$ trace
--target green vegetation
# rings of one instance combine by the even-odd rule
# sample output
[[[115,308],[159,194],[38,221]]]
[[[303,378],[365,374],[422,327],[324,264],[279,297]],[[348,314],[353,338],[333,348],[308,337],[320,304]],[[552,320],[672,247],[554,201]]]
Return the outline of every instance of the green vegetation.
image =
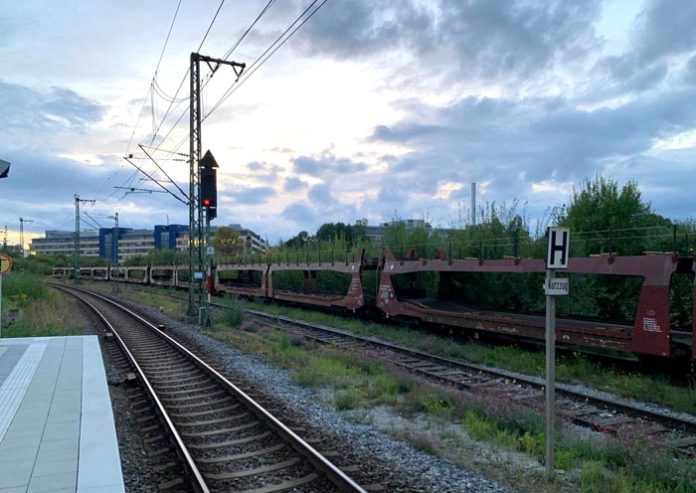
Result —
[[[52,255],[30,256],[23,258],[19,252],[9,249],[3,253],[10,255],[13,259],[12,273],[23,272],[27,272],[39,275],[51,275],[54,267],[62,267],[72,265],[72,258],[61,255]]]
[[[334,294],[344,296],[348,291],[351,281],[351,275],[328,271],[311,272],[307,277],[303,271],[279,271],[273,273],[273,285],[274,289],[291,290],[296,292]]]
[[[685,493],[696,489],[696,460],[681,459],[669,450],[652,447],[647,443],[622,443],[618,441],[575,437],[566,432],[561,432],[556,443],[556,468],[568,471],[579,470],[578,479],[581,491],[602,493],[659,492]],[[514,412],[507,415],[470,409],[464,412],[462,424],[469,434],[475,439],[492,443],[533,456],[541,463],[544,457],[545,436],[541,417],[528,411]]]
[[[360,335],[376,337],[402,345],[418,349],[428,353],[537,376],[544,376],[544,352],[505,345],[489,345],[476,342],[464,342],[410,328],[366,322],[315,311],[254,302],[244,305],[252,309],[344,329]],[[696,414],[696,385],[685,387],[671,384],[665,376],[627,373],[611,370],[592,361],[582,353],[558,354],[557,377],[561,382],[582,384],[629,398],[651,402],[679,411]]]
[[[239,301],[234,297],[227,297],[221,302],[232,306],[231,310],[215,317],[214,322],[238,328],[241,324],[240,309],[250,309],[344,329],[359,335],[375,337],[432,354],[536,376],[544,376],[544,355],[542,351],[523,348],[511,345],[490,345],[478,342],[468,342],[407,327],[374,323],[315,311],[264,303],[260,301],[252,302]],[[560,382],[581,384],[628,398],[654,403],[678,411],[696,414],[696,384],[692,383],[687,387],[672,384],[666,376],[631,373],[612,369],[594,362],[582,353],[564,353],[557,356],[557,377]],[[164,307],[166,312],[174,316],[183,316],[182,303],[157,294],[157,290],[153,288],[153,293],[123,291],[124,295],[136,301]],[[103,286],[96,282],[94,286]]]
[[[396,217],[386,228],[380,243],[375,243],[366,236],[366,221],[361,220],[352,225],[341,223],[325,223],[312,235],[305,231],[271,249],[264,255],[234,256],[234,262],[255,263],[356,262],[363,256],[368,261],[377,260],[387,246],[397,259],[439,258],[484,260],[511,257],[541,258],[545,254],[545,225],[552,224],[571,227],[573,256],[600,254],[640,255],[647,251],[674,251],[684,255],[694,254],[689,242],[696,232],[696,224],[692,221],[674,223],[654,212],[650,204],[644,201],[635,183],[629,182],[621,186],[617,182],[597,176],[582,183],[574,192],[567,205],[550,209],[544,218],[531,225],[526,205],[514,201],[500,204],[487,203],[477,211],[477,225],[465,225],[462,220],[451,229],[432,228],[424,220],[415,227]],[[533,313],[543,312],[542,274],[422,272],[391,277],[398,297],[436,298],[485,309]],[[559,316],[586,317],[629,324],[633,322],[642,280],[638,277],[571,275],[571,294],[559,300],[557,310]],[[277,288],[309,292],[346,293],[346,280],[341,276],[322,273],[308,283],[301,273],[282,272],[275,275]],[[671,309],[673,325],[683,327],[691,324],[693,274],[677,274],[672,286]],[[375,295],[375,271],[366,271],[363,275],[367,295]]]
[[[125,264],[129,266],[165,265],[188,265],[189,257],[187,253],[169,249],[165,249],[161,250],[150,250],[147,255],[138,255],[127,258]]]
[[[526,454],[542,464],[544,448],[543,418],[531,410],[518,408],[513,404],[502,407],[494,400],[471,396],[464,398],[461,394],[425,384],[400,370],[378,362],[358,358],[351,354],[307,343],[301,339],[294,339],[286,333],[269,330],[249,338],[236,331],[215,332],[214,336],[227,341],[249,352],[264,354],[272,363],[288,370],[295,381],[304,386],[329,389],[330,401],[338,410],[367,410],[377,406],[387,406],[394,412],[406,418],[422,415],[463,428],[474,440],[486,442],[496,447]],[[642,443],[623,443],[615,439],[581,437],[560,429],[557,444],[557,466],[575,477],[581,491],[638,492],[646,491],[684,493],[696,487],[696,461],[682,459],[673,455],[671,451]],[[417,441],[413,445],[429,453],[437,453],[438,445],[422,435],[408,434]]]
[[[233,328],[237,328],[240,327],[244,319],[243,309],[240,302],[236,298],[230,297],[226,299],[226,308],[221,315],[221,319],[215,318],[214,322],[221,320],[226,325]],[[217,317],[217,314],[213,313],[214,317]]]
[[[2,303],[2,337],[30,337],[43,336],[74,335],[83,334],[84,326],[75,322],[75,314],[77,310],[76,301],[65,295],[49,288],[43,283],[41,277],[37,274],[26,271],[13,272],[3,276]],[[16,311],[19,315],[17,320],[8,324],[8,316],[10,311]],[[31,263],[32,268],[36,268],[37,264]]]
[[[274,364],[288,370],[295,381],[302,386],[325,389],[321,393],[336,409],[356,412],[355,416],[369,416],[370,408],[385,406],[406,419],[425,416],[448,427],[441,433],[449,440],[458,440],[456,430],[463,430],[472,438],[495,448],[524,454],[533,458],[540,464],[543,458],[544,435],[542,418],[536,413],[513,404],[501,406],[498,401],[472,397],[465,398],[457,392],[429,385],[392,366],[314,344],[285,333],[238,323],[239,306],[244,306],[301,319],[337,326],[363,334],[382,337],[438,354],[464,358],[535,374],[543,372],[543,354],[512,347],[490,347],[479,344],[462,344],[414,330],[366,323],[325,314],[256,303],[245,304],[226,299],[232,305],[230,321],[227,311],[216,319],[216,330],[208,333],[249,353],[263,355]],[[640,442],[625,443],[603,436],[580,437],[560,429],[557,450],[557,465],[580,491],[682,493],[694,490],[696,462],[673,456],[671,451]],[[564,380],[580,381],[615,392],[621,388],[628,394],[643,394],[674,403],[673,407],[694,410],[696,390],[672,387],[665,381],[640,375],[625,375],[599,368],[580,354],[560,358],[558,372]],[[394,430],[398,435],[410,439],[417,448],[429,453],[446,453],[447,446],[437,443],[431,434],[415,428]],[[129,294],[135,300],[164,305],[167,312],[180,308],[181,304],[162,297],[138,292]]]
[[[215,255],[218,262],[230,257],[241,254],[244,250],[244,241],[240,236],[237,230],[229,227],[220,227],[212,239],[212,243],[215,250]]]
[[[579,190],[575,190],[569,205],[556,210],[554,214],[555,224],[570,227],[573,234],[571,255],[584,256],[592,253],[613,252],[619,255],[627,255],[640,254],[644,251],[672,251],[672,222],[652,211],[650,204],[643,200],[636,183],[628,182],[621,187],[614,181],[597,176],[593,179],[587,179]]]

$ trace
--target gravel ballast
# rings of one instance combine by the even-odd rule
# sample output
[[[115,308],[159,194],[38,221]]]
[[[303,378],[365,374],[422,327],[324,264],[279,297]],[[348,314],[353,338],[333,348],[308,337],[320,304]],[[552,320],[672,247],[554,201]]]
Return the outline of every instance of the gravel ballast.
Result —
[[[273,367],[259,357],[243,353],[218,340],[201,333],[191,327],[167,317],[154,308],[135,304],[140,311],[166,325],[168,333],[193,349],[201,357],[244,389],[252,388],[256,394],[272,397],[273,401],[294,414],[292,420],[296,423],[301,420],[303,426],[330,438],[341,457],[350,456],[361,472],[365,469],[369,470],[368,477],[377,479],[387,492],[440,492],[444,493],[479,492],[487,493],[512,491],[446,461],[417,450],[408,444],[390,437],[368,425],[352,423],[331,407],[321,404],[318,391],[301,387],[293,382],[285,371]],[[356,479],[360,480],[360,473],[355,473]]]

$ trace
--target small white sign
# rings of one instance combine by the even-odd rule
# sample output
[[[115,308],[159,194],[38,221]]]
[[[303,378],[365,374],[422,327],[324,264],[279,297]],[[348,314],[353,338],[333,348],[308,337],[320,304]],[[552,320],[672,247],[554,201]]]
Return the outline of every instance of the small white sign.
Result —
[[[569,256],[569,237],[570,235],[569,228],[549,227],[547,231],[548,241],[546,264],[546,269],[567,269]]]
[[[547,296],[561,296],[569,294],[569,278],[552,278],[546,280],[544,284],[544,291]]]
[[[209,255],[209,256],[214,254],[214,247],[210,246],[208,246],[207,249],[207,255]]]
[[[193,275],[193,279],[196,280],[203,280],[204,276],[204,273],[202,272],[194,272]]]

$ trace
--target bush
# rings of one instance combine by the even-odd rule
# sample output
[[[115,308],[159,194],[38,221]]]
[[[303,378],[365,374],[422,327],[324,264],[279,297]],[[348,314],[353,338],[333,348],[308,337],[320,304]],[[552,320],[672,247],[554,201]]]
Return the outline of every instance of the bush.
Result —
[[[223,313],[223,322],[231,327],[235,328],[239,328],[244,320],[244,315],[242,307],[237,298],[229,298],[226,303],[226,307]]]
[[[43,283],[38,275],[25,272],[14,272],[4,276],[3,283],[3,298],[7,299],[21,307],[25,307],[31,300],[45,299],[48,295],[48,288]]]

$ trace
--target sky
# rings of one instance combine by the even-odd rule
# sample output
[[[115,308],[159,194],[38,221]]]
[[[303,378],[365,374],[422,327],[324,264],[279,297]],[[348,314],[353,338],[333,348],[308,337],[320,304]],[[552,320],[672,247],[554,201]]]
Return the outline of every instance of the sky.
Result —
[[[83,204],[83,229],[114,224],[109,217],[118,212],[122,228],[188,223],[188,208],[169,194],[143,191],[161,189],[122,158],[133,153],[132,161],[161,182],[168,179],[142,151],[141,143],[174,182],[188,190],[188,136],[188,70],[191,51],[222,59],[234,47],[228,59],[248,66],[238,81],[230,66],[221,66],[211,79],[204,64],[202,152],[210,149],[219,164],[217,225],[239,223],[275,243],[305,230],[312,233],[324,222],[367,220],[372,225],[398,218],[425,219],[436,227],[462,226],[470,215],[470,182],[478,183],[477,203],[513,204],[531,220],[547,218],[548,208],[569,202],[574,188],[597,174],[623,183],[633,180],[656,212],[672,219],[696,218],[696,202],[692,194],[696,148],[696,1],[676,0],[329,0],[263,64],[251,65],[313,3],[309,0],[275,0],[246,36],[242,36],[269,1],[173,0],[63,0],[5,2],[0,13],[0,107],[3,111],[0,158],[13,164],[8,178],[0,181],[0,227],[8,225],[10,243],[18,241],[19,217],[28,218],[26,240],[51,229],[74,230],[74,194],[97,202]],[[142,189],[136,194],[117,187]]]

